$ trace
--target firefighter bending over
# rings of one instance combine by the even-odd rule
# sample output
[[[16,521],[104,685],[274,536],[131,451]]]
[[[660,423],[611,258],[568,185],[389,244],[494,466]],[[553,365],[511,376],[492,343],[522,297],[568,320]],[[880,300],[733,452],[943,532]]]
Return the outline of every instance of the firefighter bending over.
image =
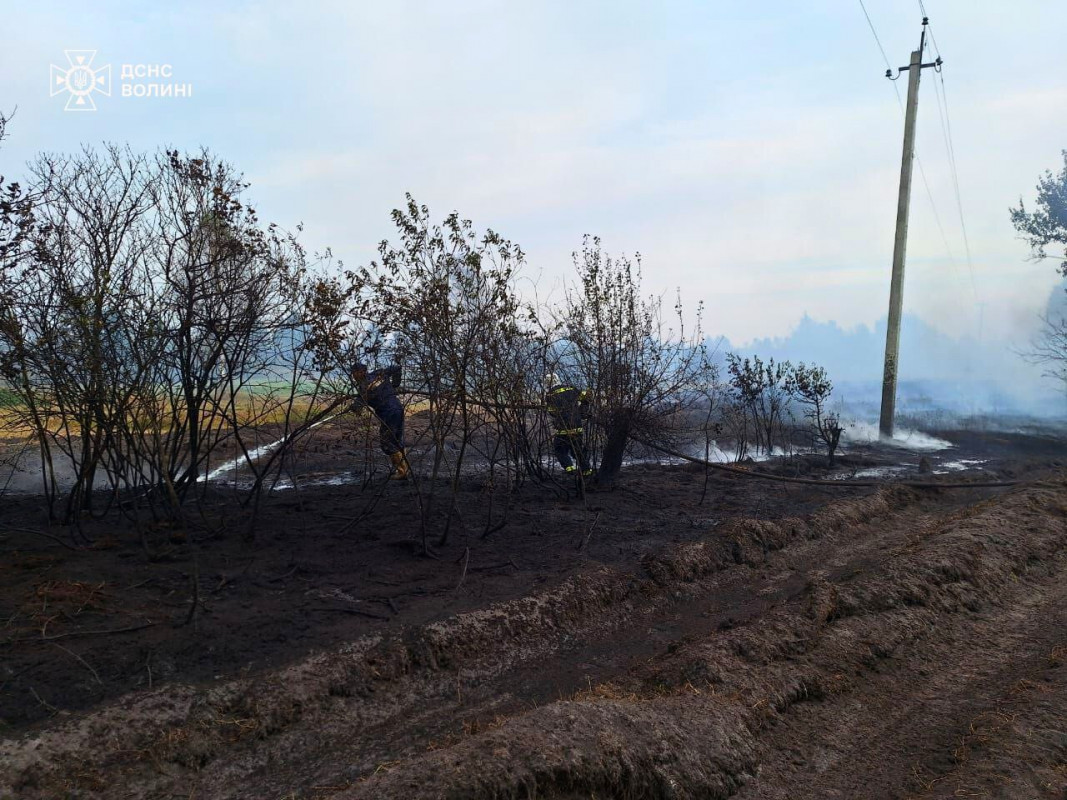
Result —
[[[391,478],[400,480],[408,478],[410,470],[404,448],[404,408],[396,394],[401,382],[401,370],[399,366],[392,366],[369,372],[365,364],[357,363],[353,368],[351,375],[358,396],[353,408],[357,410],[368,405],[380,422],[380,448],[390,458],[393,470]]]
[[[584,431],[584,424],[588,409],[589,394],[587,390],[581,390],[560,381],[556,375],[550,373],[546,378],[546,404],[555,432],[553,443],[554,452],[565,472],[572,475],[592,476],[593,472],[587,459]]]

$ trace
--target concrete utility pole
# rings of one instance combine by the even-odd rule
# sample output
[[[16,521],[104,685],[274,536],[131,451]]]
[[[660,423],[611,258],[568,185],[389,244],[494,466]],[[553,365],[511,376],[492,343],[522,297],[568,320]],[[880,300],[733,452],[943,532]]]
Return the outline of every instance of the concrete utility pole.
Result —
[[[919,49],[912,52],[909,65],[898,69],[897,78],[893,77],[889,69],[885,76],[895,81],[903,71],[909,72],[908,92],[905,119],[905,127],[892,270],[880,419],[880,433],[883,438],[893,437],[898,365],[900,332],[903,297],[903,283],[914,151],[915,128],[918,106],[918,93],[921,69],[929,67],[940,67],[942,62],[940,57],[934,62],[922,63],[928,17],[924,17]]]

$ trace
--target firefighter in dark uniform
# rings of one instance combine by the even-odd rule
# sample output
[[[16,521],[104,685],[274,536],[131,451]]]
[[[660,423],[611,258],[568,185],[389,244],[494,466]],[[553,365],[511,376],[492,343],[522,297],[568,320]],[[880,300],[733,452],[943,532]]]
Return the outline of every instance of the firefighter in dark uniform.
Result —
[[[410,468],[405,454],[404,435],[404,408],[396,394],[401,382],[401,369],[398,365],[368,372],[366,364],[356,363],[351,374],[357,395],[353,408],[357,410],[369,405],[380,423],[380,448],[390,458],[393,469],[392,478],[402,480],[409,476]]]
[[[565,472],[572,475],[590,477],[593,473],[588,461],[585,444],[584,425],[589,403],[589,392],[561,382],[555,375],[550,374],[546,378],[547,391],[546,396],[546,406],[555,431],[553,442],[554,452]]]

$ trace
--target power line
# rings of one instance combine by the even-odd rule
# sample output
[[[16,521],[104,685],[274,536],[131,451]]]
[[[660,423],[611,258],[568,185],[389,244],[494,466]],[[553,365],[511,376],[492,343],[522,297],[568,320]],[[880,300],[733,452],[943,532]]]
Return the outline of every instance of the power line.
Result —
[[[984,304],[980,301],[974,276],[973,263],[962,203],[957,164],[949,114],[946,88],[943,69],[939,67],[937,71],[941,85],[939,94],[936,78],[934,85],[940,115],[943,107],[942,131],[945,141],[963,240],[969,280],[974,304],[978,311],[978,322],[979,338],[981,338],[982,324],[982,308]],[[942,60],[940,51],[932,25],[927,24],[931,41],[938,61]],[[928,15],[923,0],[918,0],[919,7],[924,19],[928,20]]]
[[[923,33],[918,51],[912,51],[909,65],[897,70],[897,78],[904,71],[909,71],[907,108],[901,100],[899,90],[894,84],[894,90],[905,118],[904,143],[904,156],[902,164],[893,262],[879,427],[882,437],[893,436],[898,370],[899,346],[903,299],[904,251],[907,235],[908,209],[913,163],[918,163],[937,226],[954,272],[956,265],[921,161],[915,151],[915,126],[918,103],[919,81],[922,69],[932,67],[940,74],[943,62],[929,22],[923,0],[917,0],[922,14]],[[967,257],[971,288],[976,308],[978,303],[960,190],[943,77],[940,93],[935,78],[934,85],[943,138],[950,167]],[[887,68],[886,77],[892,79],[892,67],[863,0],[858,0]],[[926,40],[928,32],[937,57],[932,63],[923,64],[923,56],[929,45]]]
[[[938,89],[937,80],[934,81],[935,96],[941,125],[942,136],[954,186],[955,196],[963,237],[969,278],[973,299],[977,302],[978,300],[972,265],[968,238],[963,214],[954,149],[948,124],[947,99],[943,93],[943,77],[942,80],[942,88]]]
[[[942,104],[941,97],[937,89],[937,84],[935,80],[934,84],[936,103],[938,111],[943,143],[945,146],[946,155],[951,168],[953,158],[952,156],[950,143],[947,132],[945,115]],[[970,277],[970,283],[973,297],[977,300],[972,273]],[[947,249],[948,249],[951,255],[951,249],[948,245],[944,230],[940,228],[939,222],[939,228]],[[958,268],[954,258],[950,256],[953,273],[957,272]]]
[[[927,27],[934,47],[935,54],[940,58],[940,52],[936,42],[932,27],[928,23]],[[922,16],[928,19],[929,15],[926,11],[923,0],[918,0],[918,2]]]
[[[944,105],[946,127],[948,139],[951,167],[958,213],[965,246],[966,257],[969,271],[971,272],[971,279],[973,285],[973,267],[965,218],[962,203],[957,164],[946,90],[942,71],[940,77],[942,98]]]
[[[860,4],[869,26],[888,69],[892,69],[891,65],[884,49],[881,43],[876,30],[864,4],[863,0],[859,0]]]
[[[958,169],[951,127],[946,88],[943,69],[938,67],[937,71],[941,85],[939,94],[936,79],[934,85],[940,115],[943,106],[943,116],[942,123],[957,209],[965,251],[967,267],[974,300],[978,303],[978,295],[973,272],[973,265],[959,183]],[[932,25],[927,26],[935,53],[939,60],[941,56]],[[924,17],[928,17],[923,0],[918,0],[919,7]]]
[[[931,209],[938,229],[947,253],[953,272],[957,269],[956,260],[948,241],[946,234],[939,215],[921,159],[916,154],[916,159],[925,190],[931,205]]]
[[[921,157],[916,153],[915,158],[937,227],[954,272],[957,268],[956,261],[944,230],[923,164]],[[892,72],[892,66],[883,47],[874,25],[863,1],[859,0],[862,9],[867,22],[888,70]],[[901,114],[905,115],[904,103],[897,85],[894,80],[891,84],[896,96]]]

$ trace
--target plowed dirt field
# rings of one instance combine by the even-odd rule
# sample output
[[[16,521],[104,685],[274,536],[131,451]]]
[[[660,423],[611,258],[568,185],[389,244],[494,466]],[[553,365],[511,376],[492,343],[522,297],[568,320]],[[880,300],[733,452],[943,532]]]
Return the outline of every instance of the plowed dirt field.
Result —
[[[952,474],[952,480],[1018,477],[1016,487],[939,490],[901,488],[843,489],[767,484],[734,476],[705,478],[700,468],[649,466],[628,470],[615,492],[547,501],[534,491],[515,500],[512,524],[483,538],[482,530],[462,532],[429,559],[412,552],[402,488],[348,527],[360,506],[328,487],[269,508],[255,547],[226,537],[176,546],[171,562],[147,564],[121,530],[113,547],[73,553],[12,529],[30,525],[30,504],[9,518],[3,597],[0,789],[3,798],[728,798],[1067,798],[1067,475],[1060,445],[1047,442],[1018,457],[988,452],[985,472]],[[184,626],[191,580],[206,608]],[[468,518],[486,501],[473,489]]]

